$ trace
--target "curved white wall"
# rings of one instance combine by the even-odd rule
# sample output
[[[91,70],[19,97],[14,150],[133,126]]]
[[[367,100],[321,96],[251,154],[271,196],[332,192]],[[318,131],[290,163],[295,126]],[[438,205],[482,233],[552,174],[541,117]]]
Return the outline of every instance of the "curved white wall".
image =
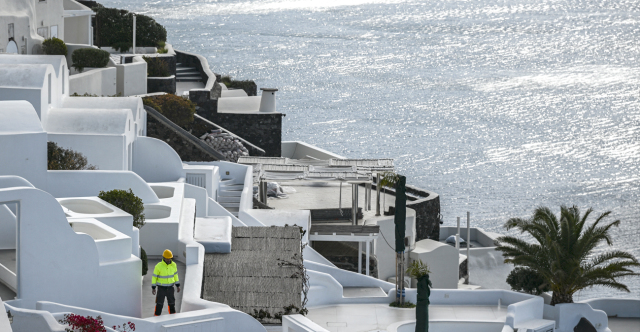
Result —
[[[162,141],[151,137],[138,137],[134,143],[133,166],[133,171],[139,175],[147,182],[174,182],[186,176],[182,166],[182,162],[178,154],[169,145]]]

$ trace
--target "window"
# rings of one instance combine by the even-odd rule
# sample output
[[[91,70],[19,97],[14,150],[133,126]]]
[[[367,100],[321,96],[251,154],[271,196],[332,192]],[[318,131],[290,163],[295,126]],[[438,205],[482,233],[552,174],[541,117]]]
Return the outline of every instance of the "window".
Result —
[[[56,25],[52,26],[51,25],[50,36],[52,38],[58,38],[58,26]]]
[[[13,39],[14,37],[14,25],[15,24],[12,23],[8,24],[8,37],[9,39]]]

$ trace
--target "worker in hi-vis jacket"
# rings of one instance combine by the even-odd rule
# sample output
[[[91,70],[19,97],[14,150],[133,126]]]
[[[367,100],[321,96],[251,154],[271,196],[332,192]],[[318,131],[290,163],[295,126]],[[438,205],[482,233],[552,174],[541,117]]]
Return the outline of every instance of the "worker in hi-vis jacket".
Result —
[[[174,284],[177,288],[177,292],[180,292],[180,285],[178,275],[177,267],[176,263],[172,261],[173,255],[171,251],[167,249],[163,254],[163,260],[156,265],[153,272],[152,283],[152,294],[156,296],[156,285],[158,288],[154,316],[159,316],[162,312],[165,297],[167,298],[168,306],[170,315],[176,313],[175,305]]]

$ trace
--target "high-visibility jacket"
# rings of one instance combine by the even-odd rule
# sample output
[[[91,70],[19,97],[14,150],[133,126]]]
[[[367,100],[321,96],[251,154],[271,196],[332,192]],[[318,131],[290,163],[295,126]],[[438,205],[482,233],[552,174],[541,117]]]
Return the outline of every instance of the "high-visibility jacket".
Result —
[[[174,284],[179,287],[180,285],[178,275],[177,267],[176,263],[172,261],[170,264],[166,264],[163,260],[162,262],[157,263],[155,267],[153,272],[152,283],[152,288],[155,288],[157,286],[173,286]]]

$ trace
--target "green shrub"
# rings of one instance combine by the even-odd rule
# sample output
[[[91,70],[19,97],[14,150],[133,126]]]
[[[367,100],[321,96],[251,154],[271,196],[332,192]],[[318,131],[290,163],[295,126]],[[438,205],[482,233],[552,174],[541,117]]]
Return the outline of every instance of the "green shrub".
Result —
[[[155,101],[152,97],[146,97],[142,99],[144,105],[152,108],[161,113],[162,113],[161,108]]]
[[[550,290],[549,286],[542,275],[535,271],[527,268],[516,267],[509,274],[506,281],[511,286],[512,290],[523,292],[535,295],[539,295]]]
[[[42,47],[44,54],[49,55],[62,55],[67,56],[67,47],[65,43],[60,39],[54,37],[49,39],[45,39],[43,43],[42,42]]]
[[[96,14],[97,36],[96,44],[100,46],[110,46],[122,51],[130,48],[133,42],[133,13],[120,9],[103,7],[101,8],[96,8]],[[136,14],[136,47],[154,47],[158,46],[160,42],[166,41],[167,33],[165,28],[149,16]]]
[[[165,46],[166,46],[166,43],[163,41],[162,41],[158,43],[158,48],[157,52],[160,54],[164,54],[168,53],[168,51]]]
[[[144,206],[142,201],[139,197],[135,196],[131,189],[127,191],[123,190],[115,189],[107,192],[101,191],[97,197],[107,202],[132,215],[133,217],[133,226],[139,228],[143,227],[145,223]]]
[[[93,170],[97,169],[95,166],[87,164],[87,158],[81,153],[60,147],[54,142],[47,142],[47,153],[48,161],[47,170]]]
[[[122,53],[127,51],[132,48],[133,45],[132,42],[125,41],[123,42],[116,42],[111,45],[111,47],[115,49],[117,51]]]
[[[148,77],[168,77],[170,76],[168,63],[156,57],[149,57],[143,56],[143,58],[147,63],[147,73]]]
[[[147,274],[148,270],[148,258],[146,253],[144,249],[143,248],[139,248],[141,249],[141,253],[140,257],[142,262],[142,274],[143,276]]]
[[[220,81],[229,88],[239,89],[243,89],[249,96],[257,96],[257,86],[255,82],[250,80],[234,80],[229,76],[223,76]]]
[[[193,122],[195,111],[195,104],[189,100],[172,94],[166,94],[153,97],[147,97],[153,99],[153,101],[159,108],[151,106],[170,120],[179,126],[183,127]],[[150,101],[146,101],[147,105]]]
[[[72,54],[72,59],[73,67],[81,72],[87,67],[103,68],[108,64],[110,55],[108,52],[100,49],[90,48],[83,48],[75,50]]]
[[[412,278],[419,279],[424,276],[428,275],[430,272],[428,265],[421,260],[414,260],[409,266],[406,271],[407,275],[411,276]]]

